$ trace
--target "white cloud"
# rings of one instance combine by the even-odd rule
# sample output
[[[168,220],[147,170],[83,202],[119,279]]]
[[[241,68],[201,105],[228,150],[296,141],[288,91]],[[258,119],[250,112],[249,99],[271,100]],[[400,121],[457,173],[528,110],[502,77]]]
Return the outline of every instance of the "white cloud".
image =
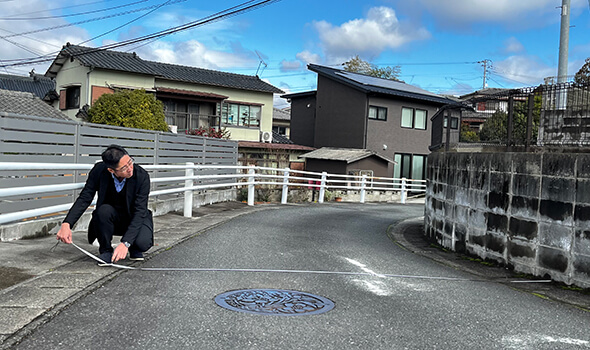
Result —
[[[430,14],[439,26],[450,28],[459,28],[469,25],[485,23],[493,23],[502,24],[508,27],[515,28],[534,27],[543,26],[551,22],[558,22],[560,18],[560,10],[555,7],[561,6],[561,1],[555,0],[474,0],[467,1],[463,0],[415,0],[411,2],[399,0],[390,0],[390,2],[409,13],[413,13],[417,16],[422,11]],[[587,0],[571,0],[572,11],[573,15],[587,9],[588,5]]]
[[[545,64],[539,61],[538,57],[526,55],[515,55],[509,57],[502,61],[494,62],[492,71],[504,79],[506,79],[513,84],[515,83],[523,85],[536,85],[542,83],[544,78],[556,75],[556,69]]]
[[[280,71],[283,72],[296,71],[301,70],[303,65],[300,61],[296,60],[292,61],[282,60],[279,65],[280,67]]]
[[[254,53],[244,49],[240,44],[234,44],[230,52],[219,51],[209,49],[203,44],[195,40],[183,42],[158,42],[148,46],[143,47],[138,50],[138,54],[144,59],[167,63],[178,64],[210,69],[217,69],[241,67],[256,67],[258,63],[258,59]]]
[[[32,58],[49,54],[51,59],[55,57],[64,44],[68,42],[75,44],[85,40],[90,37],[84,29],[74,26],[67,27],[16,36],[11,35],[47,28],[56,27],[69,24],[62,19],[54,18],[45,20],[26,20],[4,21],[0,22],[0,36],[5,37],[0,43],[0,52],[2,52],[2,61],[0,65],[13,63],[15,59]],[[54,3],[40,0],[33,0],[29,1],[6,1],[0,2],[0,12],[2,17],[43,17],[52,15],[48,8]],[[37,73],[43,74],[52,62],[46,62],[6,67],[1,70],[14,74],[23,74],[34,68]]]
[[[514,37],[510,37],[503,42],[505,46],[503,51],[506,53],[512,53],[512,54],[524,52],[525,51],[524,47],[520,41]]]
[[[369,56],[375,56],[387,49],[396,49],[410,42],[430,38],[430,33],[424,28],[415,28],[411,23],[403,23],[399,21],[394,10],[387,7],[376,7],[370,9],[366,18],[351,20],[339,26],[323,21],[314,22],[314,26],[318,33],[327,60],[333,62],[349,58],[354,55]]]
[[[320,55],[312,53],[312,52],[306,50],[296,54],[296,58],[300,61],[306,66],[311,63],[313,64],[317,64],[322,62]]]

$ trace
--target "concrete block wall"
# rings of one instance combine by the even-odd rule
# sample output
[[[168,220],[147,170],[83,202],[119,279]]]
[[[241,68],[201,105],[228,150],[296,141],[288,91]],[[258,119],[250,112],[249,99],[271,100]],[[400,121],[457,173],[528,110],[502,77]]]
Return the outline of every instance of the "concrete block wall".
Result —
[[[425,234],[443,246],[458,252],[468,253],[513,267],[517,271],[539,276],[549,276],[555,280],[588,288],[590,284],[590,155],[580,154],[547,153],[447,153],[431,153],[428,159],[427,186],[425,202]]]

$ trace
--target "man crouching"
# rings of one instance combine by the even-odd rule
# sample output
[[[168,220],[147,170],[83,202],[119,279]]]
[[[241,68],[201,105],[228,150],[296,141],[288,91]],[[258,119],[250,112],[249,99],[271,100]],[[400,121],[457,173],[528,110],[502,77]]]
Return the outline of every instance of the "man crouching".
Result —
[[[57,239],[68,244],[72,243],[72,233],[71,229],[91,203],[98,191],[97,203],[88,228],[88,242],[92,243],[96,238],[99,243],[99,258],[107,264],[116,262],[126,258],[128,252],[131,260],[143,260],[143,253],[153,246],[153,221],[152,214],[147,207],[150,188],[150,181],[148,173],[140,166],[134,164],[134,160],[123,147],[116,145],[111,145],[102,154],[102,162],[97,163],[88,174],[88,178],[79,196],[67,214],[57,235]],[[122,236],[120,244],[113,250],[111,242],[114,235]]]

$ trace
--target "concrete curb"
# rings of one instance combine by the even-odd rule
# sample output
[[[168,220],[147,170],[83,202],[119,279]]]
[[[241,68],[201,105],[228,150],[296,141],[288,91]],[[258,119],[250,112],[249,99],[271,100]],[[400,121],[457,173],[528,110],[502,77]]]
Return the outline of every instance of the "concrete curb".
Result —
[[[396,244],[413,253],[430,259],[446,266],[469,273],[480,279],[503,284],[513,289],[528,293],[549,301],[562,303],[590,313],[590,295],[587,290],[569,287],[557,282],[549,283],[525,283],[519,284],[507,283],[508,280],[519,280],[538,279],[531,276],[526,276],[500,266],[492,266],[478,258],[468,256],[443,249],[439,246],[428,241],[424,233],[424,217],[418,217],[405,220],[389,227],[387,234]]]

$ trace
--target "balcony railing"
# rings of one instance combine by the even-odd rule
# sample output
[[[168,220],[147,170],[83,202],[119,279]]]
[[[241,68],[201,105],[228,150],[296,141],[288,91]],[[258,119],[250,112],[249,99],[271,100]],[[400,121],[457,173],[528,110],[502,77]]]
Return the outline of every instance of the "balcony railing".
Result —
[[[220,125],[220,116],[214,115],[209,115],[193,113],[178,112],[174,112],[166,111],[165,116],[166,123],[169,125],[175,125],[178,127],[178,131],[183,131],[195,129],[202,127],[207,128],[213,128],[218,129]]]

